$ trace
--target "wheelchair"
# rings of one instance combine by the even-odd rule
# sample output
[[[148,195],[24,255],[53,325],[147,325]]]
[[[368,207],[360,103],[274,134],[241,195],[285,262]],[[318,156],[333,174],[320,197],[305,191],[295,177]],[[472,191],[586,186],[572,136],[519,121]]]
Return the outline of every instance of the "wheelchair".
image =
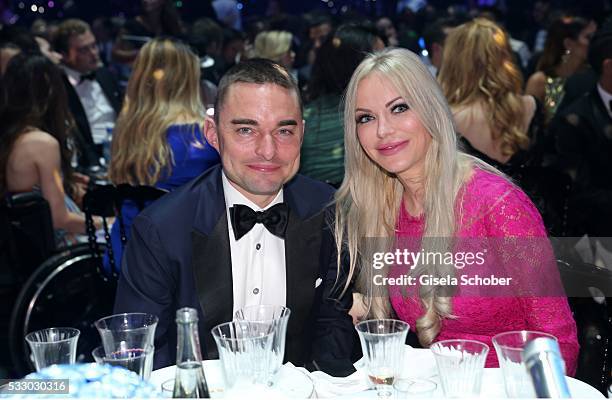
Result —
[[[1,256],[9,262],[13,262],[12,268],[3,267],[3,272],[22,269],[13,281],[11,294],[15,300],[9,304],[10,318],[3,319],[9,321],[6,353],[10,355],[11,374],[19,378],[34,370],[25,336],[29,332],[53,326],[65,326],[77,328],[81,332],[77,348],[77,362],[93,362],[91,351],[100,344],[100,337],[93,324],[98,319],[112,314],[118,278],[118,274],[108,274],[102,267],[102,260],[105,250],[111,252],[109,225],[106,219],[115,215],[120,222],[120,208],[122,200],[131,199],[143,207],[166,193],[151,187],[124,187],[120,189],[112,185],[99,182],[91,185],[84,199],[84,209],[86,216],[87,243],[82,243],[59,250],[55,250],[51,216],[45,200],[39,194],[26,194],[31,201],[19,209],[21,220],[15,217],[16,212],[10,209],[10,204],[0,212],[0,218],[17,221],[8,225],[11,229],[3,233],[0,243]],[[104,242],[98,242],[92,216],[101,216],[104,221]],[[16,233],[14,226],[33,234]],[[122,227],[122,246],[126,243],[123,222]]]

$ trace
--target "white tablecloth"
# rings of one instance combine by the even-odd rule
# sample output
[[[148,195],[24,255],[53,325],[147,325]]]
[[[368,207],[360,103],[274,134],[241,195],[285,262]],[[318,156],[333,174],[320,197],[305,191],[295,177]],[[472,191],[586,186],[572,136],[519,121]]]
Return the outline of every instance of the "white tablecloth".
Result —
[[[276,397],[280,394],[286,398],[307,398],[311,396],[319,398],[377,398],[376,390],[369,390],[369,384],[360,364],[356,363],[358,371],[349,377],[343,378],[332,377],[319,371],[311,373],[302,368],[297,368],[289,364],[283,365],[279,382],[280,390],[276,392],[276,396],[265,397]],[[405,358],[406,362],[402,378],[429,378],[439,384],[434,397],[443,397],[443,393],[437,378],[437,372],[434,358],[430,350],[407,348]],[[484,372],[480,398],[506,398],[502,374],[499,368],[487,368]],[[219,361],[215,360],[204,361],[205,372],[212,397],[222,397],[223,385]],[[572,397],[598,399],[605,398],[599,391],[587,384],[571,377],[567,377],[568,384]],[[149,380],[159,387],[167,380],[174,379],[175,366],[153,371]],[[314,382],[314,392],[311,388]]]

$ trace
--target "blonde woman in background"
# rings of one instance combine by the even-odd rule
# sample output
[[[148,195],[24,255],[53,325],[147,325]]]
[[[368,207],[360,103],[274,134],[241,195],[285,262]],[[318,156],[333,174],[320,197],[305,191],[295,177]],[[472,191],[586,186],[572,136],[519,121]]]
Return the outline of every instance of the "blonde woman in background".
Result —
[[[290,32],[284,31],[264,31],[257,35],[254,42],[253,56],[259,58],[263,58],[271,60],[278,63],[291,72],[293,71],[293,66],[295,58],[295,54],[292,50],[292,44],[293,36]]]
[[[445,41],[443,61],[438,77],[441,88],[451,108],[458,133],[465,150],[513,176],[518,169],[529,161],[531,144],[540,133],[543,121],[540,107],[533,96],[522,95],[522,76],[519,68],[515,63],[506,32],[493,22],[482,18],[477,18],[472,21],[459,26],[451,31]]]
[[[529,238],[535,242],[547,240],[541,217],[525,194],[490,166],[473,157],[457,151],[452,115],[437,82],[416,54],[404,49],[390,49],[368,56],[357,68],[347,88],[344,112],[346,157],[345,178],[336,196],[335,233],[339,252],[345,249],[350,259],[349,278],[356,278],[356,288],[364,294],[364,313],[357,319],[390,317],[393,311],[410,326],[422,345],[427,347],[436,341],[454,338],[475,339],[490,344],[495,334],[511,330],[532,329],[551,333],[558,338],[569,375],[574,373],[578,351],[575,323],[565,297],[499,297],[465,296],[473,289],[459,286],[460,296],[455,296],[440,285],[390,286],[375,283],[373,277],[376,273],[371,255],[372,238],[388,238],[392,243],[382,251],[392,250],[399,238],[415,242],[413,250],[436,253],[457,250],[457,238]],[[530,286],[516,290],[540,289],[544,285],[542,273],[547,272],[545,286],[559,280],[557,269],[545,272],[540,265],[531,263],[553,255],[534,253],[525,254],[511,265],[520,278]],[[455,265],[434,263],[416,265],[418,274],[441,278],[454,273]],[[484,264],[475,269],[482,273],[491,272],[503,255],[491,251]],[[499,365],[495,353],[490,351],[486,363],[489,368]],[[396,265],[390,268],[388,277],[397,277],[406,268]]]
[[[109,175],[113,184],[147,185],[170,191],[184,184],[219,162],[218,153],[207,143],[202,130],[204,111],[200,96],[200,77],[199,58],[184,44],[175,40],[158,38],[150,41],[141,49],[135,61],[133,71],[129,81],[123,108],[118,118],[112,141],[112,154]],[[140,212],[133,202],[125,202],[121,208],[128,237],[132,220]],[[115,256],[115,265],[120,266],[121,248],[118,224],[114,224],[111,234]]]

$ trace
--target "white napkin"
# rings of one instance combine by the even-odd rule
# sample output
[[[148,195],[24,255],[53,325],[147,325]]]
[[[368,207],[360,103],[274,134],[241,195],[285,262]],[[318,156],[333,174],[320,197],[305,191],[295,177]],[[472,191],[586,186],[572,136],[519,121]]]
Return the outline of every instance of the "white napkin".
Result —
[[[321,371],[316,371],[309,373],[313,381],[317,398],[327,398],[358,393],[369,389],[372,387],[368,379],[364,366],[363,358],[354,364],[357,371],[351,375],[343,378],[331,376]],[[438,374],[433,353],[428,349],[416,349],[407,345],[404,349],[404,367],[400,378],[430,378]]]

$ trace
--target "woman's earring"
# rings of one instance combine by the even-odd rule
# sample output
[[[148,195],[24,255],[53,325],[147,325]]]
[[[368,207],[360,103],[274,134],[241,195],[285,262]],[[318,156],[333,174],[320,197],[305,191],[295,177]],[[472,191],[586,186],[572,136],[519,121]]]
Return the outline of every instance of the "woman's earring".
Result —
[[[566,49],[563,55],[562,56],[562,63],[567,63],[571,55],[571,53],[570,49]]]

